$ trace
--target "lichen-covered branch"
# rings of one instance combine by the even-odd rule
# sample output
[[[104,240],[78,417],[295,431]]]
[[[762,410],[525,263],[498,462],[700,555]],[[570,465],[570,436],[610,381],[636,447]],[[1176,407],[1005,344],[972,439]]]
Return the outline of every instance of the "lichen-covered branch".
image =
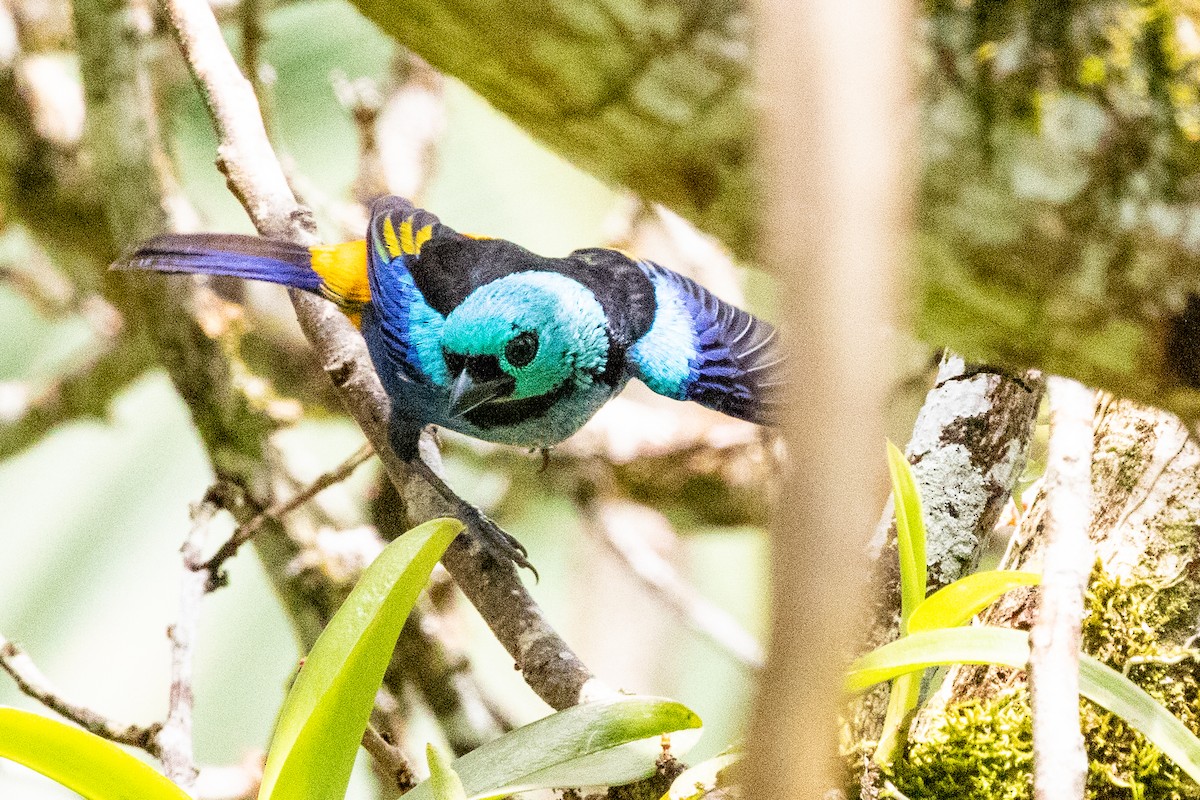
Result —
[[[644,0],[619,4],[597,0],[558,2],[443,3],[431,0],[400,4],[377,0],[355,0],[358,10],[439,70],[463,80],[519,124],[596,175],[675,209],[718,235],[743,255],[751,251],[757,204],[752,191],[749,85],[749,19],[741,3],[731,0],[703,0],[667,4]]]
[[[963,353],[971,361],[1060,374],[1193,417],[1200,411],[1200,267],[1200,190],[1190,178],[1200,163],[1200,103],[1195,88],[1200,62],[1195,11],[1186,4],[1121,0],[1083,3],[980,1],[921,3],[922,22],[911,31],[922,88],[921,139],[909,162],[921,165],[914,328],[925,341]],[[437,68],[462,80],[532,133],[591,172],[673,208],[718,235],[740,255],[752,254],[761,209],[753,171],[753,97],[747,65],[750,40],[744,1],[702,0],[680,4],[599,0],[535,0],[528,2],[355,0],[362,13]]]
[[[982,544],[993,529],[1024,468],[1044,388],[1044,379],[1035,372],[1014,373],[965,363],[961,356],[945,354],[935,382],[918,414],[906,452],[921,494],[927,529],[928,590],[932,592],[970,572],[979,557]],[[899,634],[900,590],[895,526],[890,501],[872,543],[871,625],[865,640],[867,648],[877,646],[895,638]],[[852,736],[856,742],[874,741],[879,735],[886,708],[887,690],[882,687],[864,696],[855,707]],[[863,797],[877,797],[878,777],[872,768],[863,777]]]
[[[1045,383],[1037,372],[1012,373],[1001,369],[966,363],[961,356],[947,353],[917,418],[905,451],[920,490],[927,528],[928,585],[930,593],[968,573],[978,561],[980,545],[993,528],[1024,469]],[[880,618],[899,614],[899,595],[894,523],[889,503],[871,548],[880,573],[878,601],[886,605]]]

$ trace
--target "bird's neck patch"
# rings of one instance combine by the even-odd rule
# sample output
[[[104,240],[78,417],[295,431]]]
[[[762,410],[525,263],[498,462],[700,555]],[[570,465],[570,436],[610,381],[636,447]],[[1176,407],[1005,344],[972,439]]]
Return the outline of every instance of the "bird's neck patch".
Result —
[[[667,281],[655,280],[656,315],[652,327],[629,351],[629,356],[636,365],[640,379],[656,393],[677,399],[686,399],[686,387],[694,374],[694,364],[697,354],[696,334],[693,329],[693,321],[682,300]]]

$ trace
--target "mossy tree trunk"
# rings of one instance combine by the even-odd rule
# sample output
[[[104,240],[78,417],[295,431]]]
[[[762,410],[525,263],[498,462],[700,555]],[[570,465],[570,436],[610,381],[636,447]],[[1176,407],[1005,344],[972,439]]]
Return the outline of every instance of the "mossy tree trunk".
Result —
[[[1200,733],[1200,668],[1193,646],[1200,607],[1200,447],[1176,417],[1132,402],[1099,396],[1092,470],[1093,497],[1090,535],[1098,558],[1088,590],[1084,650],[1129,675],[1195,731]],[[931,799],[946,797],[1015,798],[1031,796],[1029,773],[1032,746],[1024,672],[1009,669],[967,667],[951,669],[937,692],[913,724],[908,749],[888,775],[903,792]],[[1120,720],[1084,701],[1083,728],[1091,762],[1087,796],[1094,798],[1157,798],[1200,797],[1200,788]],[[1037,571],[1042,565],[1045,498],[1040,494],[1027,513],[1006,556],[1006,566]],[[986,623],[1027,628],[1035,612],[1035,591],[1018,589],[997,603],[986,615]]]

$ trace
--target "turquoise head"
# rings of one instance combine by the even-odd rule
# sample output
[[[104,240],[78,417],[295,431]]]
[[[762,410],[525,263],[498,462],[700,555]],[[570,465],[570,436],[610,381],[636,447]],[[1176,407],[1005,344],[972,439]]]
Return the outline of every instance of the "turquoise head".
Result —
[[[461,416],[479,427],[515,424],[544,414],[558,402],[569,404],[573,394],[587,391],[606,368],[609,355],[607,321],[600,303],[585,286],[561,274],[532,271],[509,275],[481,286],[465,298],[446,318],[442,331],[442,345],[450,386],[450,417]]]

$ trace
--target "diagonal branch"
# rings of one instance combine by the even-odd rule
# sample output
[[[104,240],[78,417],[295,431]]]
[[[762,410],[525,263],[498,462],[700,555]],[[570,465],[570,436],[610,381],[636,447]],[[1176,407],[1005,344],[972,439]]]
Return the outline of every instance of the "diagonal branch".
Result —
[[[114,721],[91,709],[68,700],[57,690],[27,654],[19,646],[0,635],[0,667],[12,677],[21,691],[67,719],[88,731],[111,741],[141,749],[156,757],[161,753],[157,735],[161,727],[158,723],[144,726]]]
[[[316,243],[311,213],[297,204],[268,141],[254,94],[226,47],[210,7],[200,0],[164,0],[164,6],[182,51],[205,98],[219,136],[218,159],[230,185],[261,234],[308,245]],[[552,706],[560,708],[576,704],[593,676],[552,627],[524,588],[512,565],[491,565],[487,570],[477,545],[461,536],[445,555],[444,564],[521,668],[530,687]],[[364,341],[344,316],[329,302],[297,291],[290,292],[300,324],[334,382],[342,402],[361,427],[415,517],[426,518],[454,513],[454,503],[430,491],[428,480],[414,480],[416,471],[392,451],[386,433],[391,404],[367,359]]]
[[[276,520],[307,502],[325,489],[342,481],[375,453],[369,445],[364,445],[344,462],[334,469],[321,475],[293,497],[277,502],[237,527],[228,540],[209,558],[200,562],[200,548],[194,548],[189,551],[188,567],[194,571],[205,571],[209,574],[210,588],[214,588],[222,582],[220,570],[225,561],[232,557],[242,545],[249,541],[269,520]]]

